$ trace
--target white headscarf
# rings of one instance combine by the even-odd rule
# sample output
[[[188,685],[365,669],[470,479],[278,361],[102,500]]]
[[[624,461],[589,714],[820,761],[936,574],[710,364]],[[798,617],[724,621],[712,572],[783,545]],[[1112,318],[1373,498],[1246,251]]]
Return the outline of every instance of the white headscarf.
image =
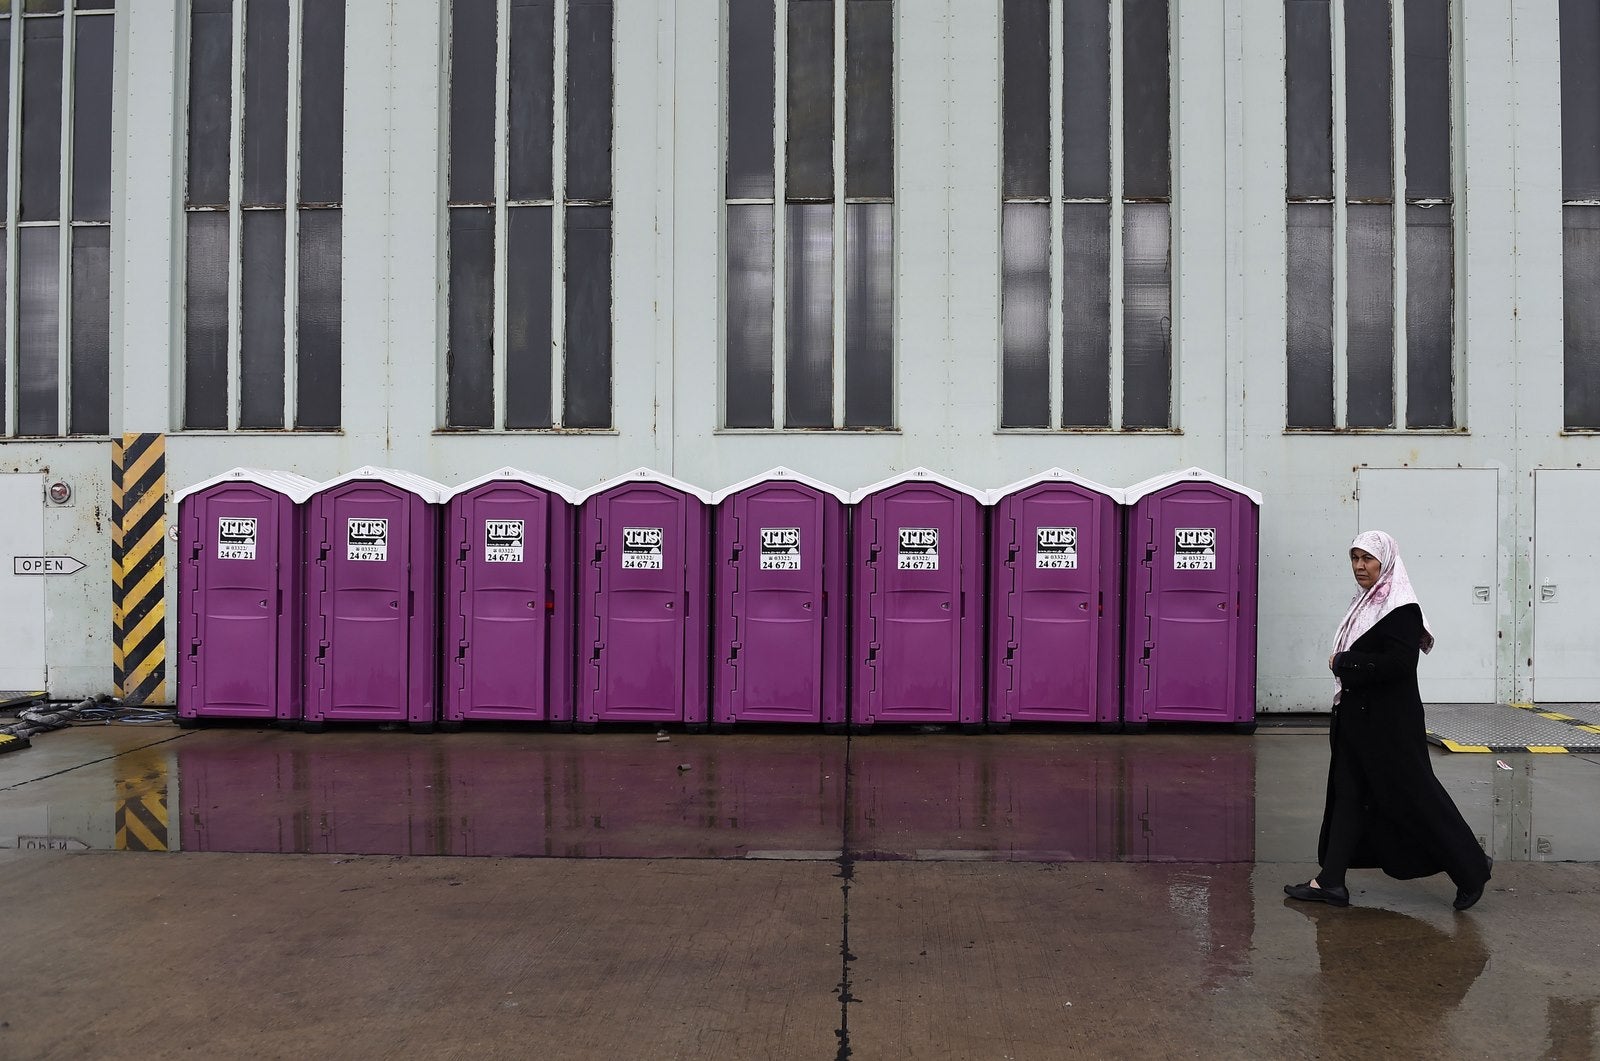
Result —
[[[1381,531],[1367,531],[1358,535],[1351,544],[1351,548],[1365,551],[1378,559],[1381,566],[1380,575],[1371,587],[1357,594],[1337,630],[1333,650],[1336,654],[1348,650],[1352,644],[1395,609],[1408,604],[1420,605],[1399,553],[1398,545],[1390,535]],[[1424,616],[1420,648],[1423,653],[1429,653],[1436,642]]]

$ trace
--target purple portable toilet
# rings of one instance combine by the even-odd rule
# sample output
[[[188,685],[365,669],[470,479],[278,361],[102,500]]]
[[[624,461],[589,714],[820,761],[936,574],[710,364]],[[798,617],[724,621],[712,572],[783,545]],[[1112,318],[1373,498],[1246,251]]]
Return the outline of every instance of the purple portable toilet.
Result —
[[[868,726],[878,723],[957,723],[973,728],[981,722],[982,614],[983,561],[982,536],[984,493],[920,467],[854,492],[852,591],[854,684],[851,708],[851,725]]]
[[[408,722],[414,731],[429,732],[435,723],[439,664],[438,567],[439,506],[446,489],[442,485],[412,473],[367,466],[319,485],[306,507],[307,619],[305,729],[316,732],[328,721]]]
[[[302,505],[316,488],[314,480],[287,472],[239,468],[178,491],[174,499],[179,511],[178,618],[178,721],[191,726],[199,718],[253,718],[287,722],[299,719],[303,708],[300,675],[304,608],[300,589]]]
[[[642,467],[583,491],[580,521],[580,656],[577,722],[588,726],[599,721],[681,722],[703,727],[708,719],[710,570],[709,493],[665,475]]]
[[[846,721],[846,603],[847,595],[846,513],[847,493],[785,468],[780,467],[715,492],[717,569],[713,724],[726,725],[741,722],[807,723],[841,727]]]
[[[990,493],[990,617],[989,723],[1003,726],[1013,721],[1091,723],[1114,728],[1119,717],[1120,492],[1055,468]]]
[[[1259,493],[1197,468],[1153,477],[1127,489],[1126,629],[1123,721],[1137,728],[1152,720],[1232,723],[1245,731],[1255,726]]]
[[[573,706],[574,571],[572,557],[576,528],[576,491],[550,478],[506,467],[448,491],[444,536],[446,563],[443,720],[446,728],[457,728],[466,720],[572,722]]]

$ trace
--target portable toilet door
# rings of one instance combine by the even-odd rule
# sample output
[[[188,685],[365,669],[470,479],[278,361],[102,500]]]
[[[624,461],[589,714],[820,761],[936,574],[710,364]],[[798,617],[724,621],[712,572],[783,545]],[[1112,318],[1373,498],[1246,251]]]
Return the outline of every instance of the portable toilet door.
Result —
[[[453,488],[447,496],[444,538],[446,566],[443,717],[445,728],[457,728],[465,721],[548,721],[570,725],[573,712],[574,573],[572,563],[577,493],[568,486],[532,473],[505,468]]]
[[[415,732],[431,731],[436,719],[438,672],[438,508],[446,489],[440,484],[406,472],[366,467],[323,484],[309,502],[307,517],[307,561],[306,729],[317,730],[327,721],[383,721],[408,723]]]
[[[991,493],[989,723],[1003,726],[1014,721],[1084,723],[1115,727],[1119,717],[1120,491],[1055,468]]]
[[[847,556],[845,550],[847,493],[782,467],[715,492],[717,557],[713,721],[717,726],[745,722],[844,725],[845,719]]]
[[[300,591],[301,507],[317,485],[311,479],[291,473],[239,468],[179,491],[174,499],[179,511],[178,724],[193,725],[199,718],[251,718],[286,722],[298,720],[302,710],[300,675],[303,604]]]
[[[601,721],[681,722],[700,727],[708,722],[710,555],[707,492],[662,474],[642,468],[593,487],[581,495],[580,675],[577,722],[586,725]]]
[[[1255,690],[1259,493],[1197,468],[1148,479],[1124,491],[1128,508],[1124,723],[1136,727],[1153,720],[1231,723],[1244,730],[1255,725]]]
[[[855,521],[852,576],[854,690],[851,705],[851,724],[862,726],[884,723],[955,723],[975,728],[981,721],[983,551],[981,540],[985,494],[920,467],[852,493]]]

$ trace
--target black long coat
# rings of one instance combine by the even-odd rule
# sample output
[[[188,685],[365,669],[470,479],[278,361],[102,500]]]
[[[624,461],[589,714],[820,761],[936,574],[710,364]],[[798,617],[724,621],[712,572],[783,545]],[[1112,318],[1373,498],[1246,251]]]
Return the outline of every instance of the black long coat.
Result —
[[[1363,832],[1349,864],[1351,868],[1380,868],[1391,877],[1407,879],[1447,872],[1459,888],[1480,886],[1490,877],[1487,859],[1460,813],[1433,773],[1425,734],[1424,713],[1416,679],[1423,625],[1421,609],[1410,603],[1392,611],[1334,659],[1333,669],[1344,687],[1329,734],[1334,763],[1330,765],[1324,818],[1318,845],[1319,864],[1325,860],[1335,789],[1335,768],[1341,757],[1350,756],[1361,780],[1358,793],[1336,793],[1359,799],[1363,810]]]

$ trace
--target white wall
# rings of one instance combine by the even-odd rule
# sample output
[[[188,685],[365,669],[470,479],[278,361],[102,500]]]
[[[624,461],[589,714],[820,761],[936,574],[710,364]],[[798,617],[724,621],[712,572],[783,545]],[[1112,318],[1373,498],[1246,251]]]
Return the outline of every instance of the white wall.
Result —
[[[614,432],[442,434],[444,79],[446,4],[349,0],[345,113],[344,428],[336,434],[172,434],[168,440],[168,482],[175,488],[236,465],[277,466],[322,478],[364,463],[390,463],[451,483],[510,462],[583,486],[644,463],[712,488],[780,463],[851,488],[920,463],[982,487],[1004,484],[1054,464],[1114,485],[1197,463],[1262,491],[1261,710],[1325,709],[1327,639],[1350,590],[1342,554],[1356,527],[1357,468],[1492,468],[1498,470],[1495,693],[1505,700],[1524,696],[1532,647],[1532,470],[1598,461],[1596,438],[1562,434],[1559,74],[1554,5],[1526,0],[1458,0],[1458,333],[1464,349],[1464,429],[1453,433],[1284,433],[1283,0],[1235,0],[1175,5],[1174,144],[1175,431],[1131,435],[998,432],[999,240],[999,2],[905,0],[897,6],[896,339],[898,430],[822,433],[725,432],[717,430],[721,323],[721,0],[618,0],[616,54]],[[182,94],[187,5],[180,0],[138,0],[118,16],[119,89],[114,132],[113,431],[168,431],[179,425],[182,327]],[[47,513],[47,536],[91,565],[76,581],[49,583],[49,677],[56,696],[110,687],[109,446],[103,441],[0,443],[0,471],[50,472],[73,480],[76,503]]]

